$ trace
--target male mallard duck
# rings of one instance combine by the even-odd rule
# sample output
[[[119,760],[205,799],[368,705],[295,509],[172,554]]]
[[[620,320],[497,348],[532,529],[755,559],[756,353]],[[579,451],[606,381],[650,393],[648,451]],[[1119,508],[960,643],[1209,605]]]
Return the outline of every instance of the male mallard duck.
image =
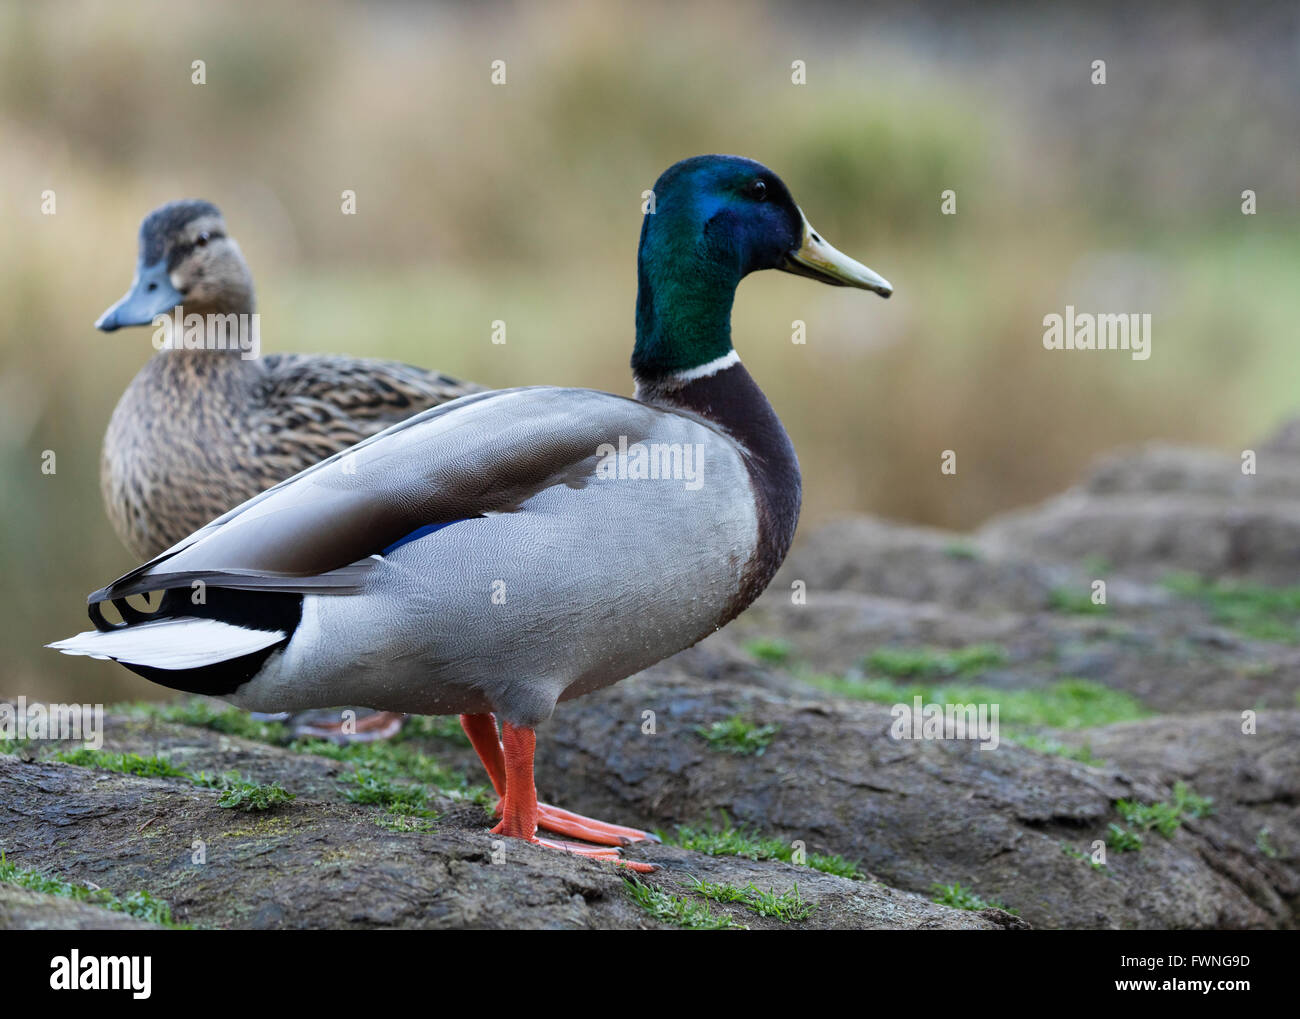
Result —
[[[236,345],[230,349],[161,349],[132,380],[114,411],[105,438],[101,463],[101,486],[111,524],[130,551],[142,560],[158,554],[218,515],[313,464],[413,414],[482,388],[397,362],[337,356],[269,355],[247,359]],[[100,317],[95,326],[109,333],[121,327],[145,325],[181,306],[185,315],[251,315],[255,309],[251,273],[218,208],[204,200],[172,201],[150,213],[140,226],[138,267],[131,290]]]
[[[535,730],[561,701],[605,687],[695,643],[732,619],[764,589],[787,552],[797,522],[802,488],[795,453],[778,417],[731,347],[730,310],[737,284],[750,271],[775,268],[888,296],[891,284],[820,239],[775,173],[748,159],[716,155],[688,159],[667,170],[655,185],[656,212],[645,217],[640,242],[633,399],[582,389],[534,387],[471,395],[415,416],[246,502],[89,598],[94,630],[51,645],[65,652],[109,657],[164,686],[217,695],[252,709],[298,709],[346,700],[415,713],[458,713],[501,799],[495,833],[615,861],[619,845],[649,837],[644,832],[567,813],[537,801],[533,773]],[[128,595],[165,591],[158,611],[146,616],[126,602]],[[537,839],[537,827],[599,846]],[[125,620],[112,625],[100,610],[112,600]],[[194,606],[190,589],[205,584],[206,603]]]

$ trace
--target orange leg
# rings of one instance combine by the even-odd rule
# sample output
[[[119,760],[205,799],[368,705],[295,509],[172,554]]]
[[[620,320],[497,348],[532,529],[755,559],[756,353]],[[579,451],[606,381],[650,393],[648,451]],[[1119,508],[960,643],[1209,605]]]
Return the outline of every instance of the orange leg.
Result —
[[[634,828],[601,821],[544,803],[538,803],[538,827],[551,832],[603,845],[620,846],[642,841],[660,842],[657,836]],[[483,763],[495,790],[500,798],[495,812],[501,815],[508,786],[504,752],[498,737],[495,718],[490,714],[460,715],[462,726]]]
[[[533,767],[536,739],[534,729],[517,728],[507,723],[503,726],[502,741],[506,772],[506,790],[501,822],[493,829],[494,833],[532,841],[537,830],[538,812]]]
[[[502,728],[502,738],[498,742],[493,715],[461,715],[461,723],[484,764],[495,789],[502,798],[497,809],[502,818],[492,833],[523,839],[536,844],[618,864],[640,872],[649,872],[655,869],[651,864],[621,860],[616,848],[603,848],[653,838],[635,829],[597,821],[537,802],[533,769],[536,738],[534,730],[505,723]],[[604,846],[593,846],[535,837],[539,824],[548,830],[597,842]]]
[[[504,798],[506,787],[506,773],[502,747],[499,739],[495,717],[490,714],[460,714],[459,719],[462,727],[483,764],[498,797]]]

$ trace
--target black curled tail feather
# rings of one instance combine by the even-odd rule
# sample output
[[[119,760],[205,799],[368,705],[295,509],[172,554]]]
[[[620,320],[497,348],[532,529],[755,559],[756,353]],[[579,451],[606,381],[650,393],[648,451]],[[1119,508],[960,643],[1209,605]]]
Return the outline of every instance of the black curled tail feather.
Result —
[[[123,618],[121,623],[112,623],[104,617],[101,606],[103,602],[89,602],[88,613],[93,626],[101,632],[107,632],[146,622],[164,617],[155,612],[147,613],[139,611],[124,598],[111,599],[111,603]]]
[[[91,601],[88,606],[89,617],[97,630],[105,632],[165,619],[182,617],[214,619],[232,625],[261,630],[280,630],[290,638],[301,620],[303,595],[283,592],[236,590],[208,586],[200,594],[188,588],[172,589],[161,592],[162,597],[156,610],[147,614],[130,605],[124,597],[107,599],[122,616],[123,622],[114,623],[106,619],[102,610],[103,601]]]
[[[207,618],[255,630],[278,630],[285,634],[284,639],[257,652],[195,668],[171,670],[123,662],[123,666],[151,681],[172,689],[214,696],[228,696],[258,673],[272,655],[282,650],[292,637],[302,618],[303,595],[279,592],[232,590],[208,586],[200,595],[188,588],[164,590],[157,609],[151,613],[144,613],[126,603],[125,598],[109,599],[123,616],[123,622],[114,624],[104,618],[100,601],[91,602],[88,609],[91,620],[99,631],[104,632],[171,618]]]

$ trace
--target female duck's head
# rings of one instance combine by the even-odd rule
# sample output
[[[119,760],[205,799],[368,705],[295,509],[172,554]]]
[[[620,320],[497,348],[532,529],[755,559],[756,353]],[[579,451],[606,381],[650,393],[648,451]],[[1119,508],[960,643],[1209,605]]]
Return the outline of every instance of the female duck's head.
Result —
[[[893,289],[886,279],[832,247],[813,229],[778,176],[761,164],[740,156],[710,155],[687,159],[669,168],[654,185],[652,206],[645,216],[640,240],[636,346],[631,363],[638,378],[649,382],[698,368],[731,353],[730,312],[736,286],[745,275],[761,269],[778,269],[839,286],[859,287],[888,297]]]
[[[157,315],[171,313],[179,304],[187,314],[250,314],[254,305],[252,278],[237,243],[229,237],[220,211],[208,201],[182,200],[166,204],[150,213],[142,222],[139,237],[139,255],[134,282],[126,295],[104,312],[95,325],[103,331],[112,331],[124,326],[149,325]]]

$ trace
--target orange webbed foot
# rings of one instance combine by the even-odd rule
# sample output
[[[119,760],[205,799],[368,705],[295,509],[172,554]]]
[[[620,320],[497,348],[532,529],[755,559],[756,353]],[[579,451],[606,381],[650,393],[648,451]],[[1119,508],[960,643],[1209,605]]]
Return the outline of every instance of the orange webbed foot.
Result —
[[[639,842],[661,842],[658,836],[635,828],[602,821],[544,803],[538,803],[538,827],[552,833],[569,836],[600,845],[613,846],[627,845]]]
[[[662,841],[657,835],[630,827],[598,820],[545,803],[537,802],[537,829],[604,846],[621,846],[644,842],[658,843]],[[504,799],[499,800],[493,812],[499,817],[503,815]]]
[[[610,863],[640,873],[652,873],[658,869],[655,865],[640,861],[627,860],[622,858],[618,849],[606,847],[585,845],[572,842],[539,838],[535,836],[531,841],[536,845]]]
[[[496,808],[502,819],[491,831],[495,834],[521,839],[540,846],[614,864],[641,873],[650,873],[657,869],[653,864],[622,859],[617,847],[640,841],[660,841],[651,834],[632,828],[599,821],[537,801],[533,776],[535,733],[529,728],[503,724],[500,744],[495,738],[495,724],[491,716],[462,716],[462,723],[479,753],[498,792],[503,795]],[[593,845],[536,837],[538,828],[597,843]]]
[[[651,873],[658,870],[657,866],[646,862],[623,859],[619,849],[611,846],[589,844],[531,836],[513,835],[503,830],[506,822],[502,821],[491,829],[491,833],[516,838],[544,848],[565,852],[585,858],[613,864],[640,873]]]

